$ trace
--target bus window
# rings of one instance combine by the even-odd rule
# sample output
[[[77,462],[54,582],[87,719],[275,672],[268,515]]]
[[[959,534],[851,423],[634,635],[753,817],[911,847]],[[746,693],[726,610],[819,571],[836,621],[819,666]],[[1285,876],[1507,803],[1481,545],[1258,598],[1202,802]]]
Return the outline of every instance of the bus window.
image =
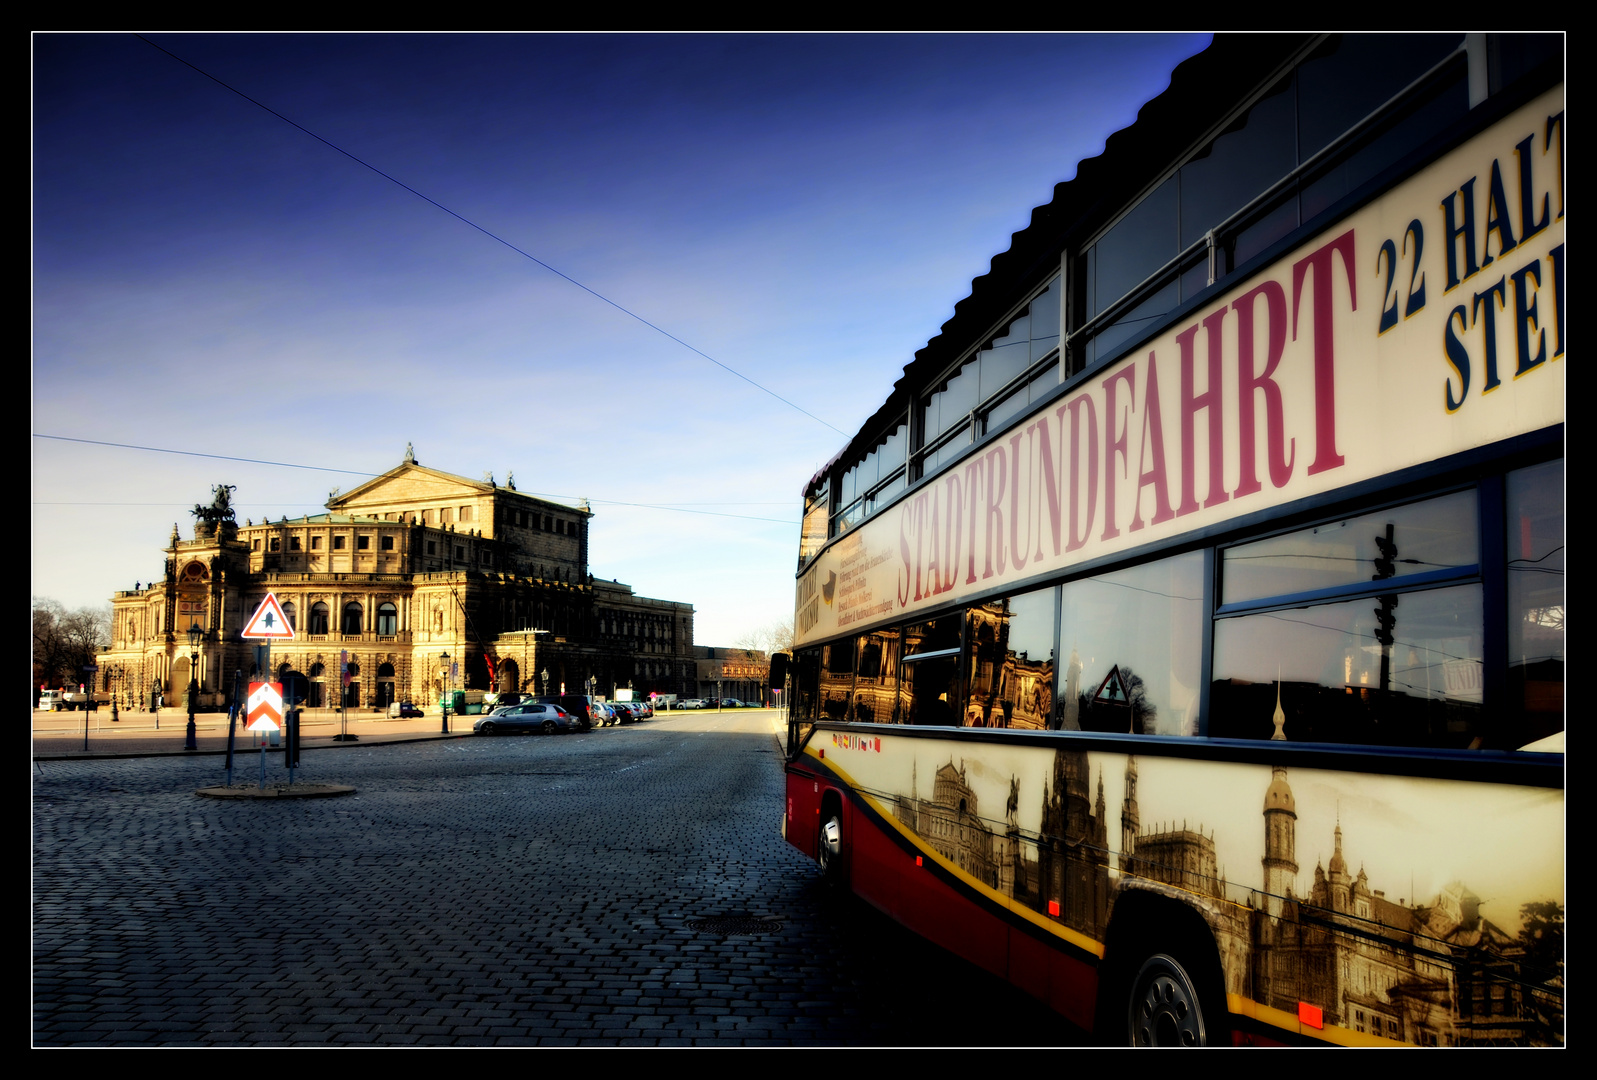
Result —
[[[1203,555],[1199,551],[1064,585],[1061,647],[1066,657],[1058,727],[1069,730],[1171,735],[1197,735],[1203,612]]]
[[[1508,474],[1506,489],[1508,517],[1507,544],[1509,679],[1511,699],[1522,718],[1522,729],[1513,742],[1520,746],[1562,734],[1564,727],[1564,516],[1563,461],[1559,460]],[[1562,743],[1545,747],[1562,751]]]
[[[853,689],[855,646],[854,639],[850,638],[822,647],[819,694],[820,718],[830,720],[843,720],[847,718]]]
[[[894,723],[900,720],[897,710],[897,677],[899,657],[899,628],[889,627],[860,636],[853,713],[854,721],[864,723]]]
[[[1483,652],[1481,586],[1471,585],[1368,597],[1340,603],[1276,610],[1217,622],[1215,632],[1214,674],[1208,732],[1211,736],[1375,745],[1464,748],[1481,745],[1482,661]]]
[[[970,661],[969,693],[962,721],[963,726],[1032,729],[1047,729],[1053,710],[1053,697],[1057,588],[1048,588],[983,604],[969,610],[966,638]]]
[[[1369,584],[1373,580],[1397,579],[1448,572],[1473,573],[1479,560],[1476,495],[1473,489],[1372,514],[1336,521],[1228,549],[1222,555],[1221,605]]]
[[[900,714],[906,724],[948,726],[960,724],[960,704],[963,700],[960,672],[961,632],[964,615],[961,611],[926,622],[905,627],[904,636],[903,674],[900,685]]]
[[[1225,549],[1221,554],[1220,620],[1216,620],[1209,736],[1463,749],[1513,738],[1485,730],[1482,719],[1485,649],[1482,587],[1476,582],[1442,589],[1434,586],[1479,578],[1478,497],[1474,488]],[[1312,598],[1320,604],[1286,606]],[[1271,609],[1237,612],[1239,606]]]

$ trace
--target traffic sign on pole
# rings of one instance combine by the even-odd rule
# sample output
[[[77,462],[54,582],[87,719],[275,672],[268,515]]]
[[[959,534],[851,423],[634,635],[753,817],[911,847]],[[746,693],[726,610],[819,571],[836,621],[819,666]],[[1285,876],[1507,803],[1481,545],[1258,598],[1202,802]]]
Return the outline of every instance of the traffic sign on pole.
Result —
[[[270,682],[251,682],[249,686],[246,714],[248,731],[271,732],[279,729],[283,718],[282,684]]]
[[[292,640],[296,637],[293,628],[285,615],[274,594],[268,593],[254,613],[247,622],[240,636],[245,639]]]

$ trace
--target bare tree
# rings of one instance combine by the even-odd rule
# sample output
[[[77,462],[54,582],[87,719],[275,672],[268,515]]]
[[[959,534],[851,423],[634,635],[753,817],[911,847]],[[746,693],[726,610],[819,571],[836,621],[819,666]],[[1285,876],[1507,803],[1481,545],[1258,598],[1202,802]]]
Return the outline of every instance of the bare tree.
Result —
[[[69,612],[58,602],[49,598],[34,597],[33,606],[33,669],[34,685],[73,686],[89,680],[84,668],[95,664],[100,651],[110,640],[111,612],[109,606],[87,607]]]
[[[61,636],[59,630],[59,621],[66,613],[58,602],[48,598],[33,597],[33,643],[32,650],[33,672],[33,683],[34,687],[58,685],[57,674],[62,664]]]
[[[766,634],[769,653],[785,652],[790,653],[793,647],[793,620],[790,618],[777,621],[766,628]]]
[[[792,619],[788,619],[745,631],[734,642],[735,647],[746,650],[762,652],[768,656],[778,652],[787,652],[791,650],[793,641]]]

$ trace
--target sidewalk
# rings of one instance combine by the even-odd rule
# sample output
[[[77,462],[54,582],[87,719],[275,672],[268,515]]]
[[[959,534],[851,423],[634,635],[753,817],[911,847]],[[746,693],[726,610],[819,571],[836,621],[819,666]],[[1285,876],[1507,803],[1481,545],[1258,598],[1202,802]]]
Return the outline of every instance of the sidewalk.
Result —
[[[33,758],[38,761],[166,755],[225,754],[227,746],[227,717],[221,713],[201,713],[196,717],[196,751],[185,751],[187,714],[175,709],[161,710],[157,731],[155,713],[121,711],[119,721],[112,722],[109,708],[89,713],[88,750],[84,749],[84,713],[33,712]],[[334,740],[344,728],[335,710],[305,710],[301,732],[301,751],[473,737],[473,726],[480,716],[449,714],[449,734],[441,733],[441,716],[436,710],[420,718],[394,719],[378,714],[351,713],[348,719],[348,732],[358,740],[349,742]],[[653,721],[643,721],[645,727],[659,720],[722,716],[763,715],[770,717],[778,742],[786,742],[784,712],[776,709],[740,709],[736,710],[686,710],[657,713]],[[240,722],[235,737],[235,754],[258,753],[258,744]],[[280,747],[268,747],[268,754],[280,751]]]
[[[196,751],[185,751],[187,715],[176,709],[161,710],[158,721],[153,713],[121,711],[119,721],[113,722],[107,708],[89,714],[87,751],[84,747],[84,713],[33,713],[32,739],[34,760],[58,760],[91,757],[138,757],[166,754],[225,754],[227,746],[227,717],[221,713],[200,713],[196,719]],[[331,710],[306,710],[302,721],[301,750],[471,737],[476,716],[449,715],[449,735],[441,733],[441,716],[437,712],[418,718],[392,719],[382,715],[352,713],[348,719],[348,731],[357,741],[334,741],[343,729],[338,714]],[[257,753],[256,739],[239,724],[235,736],[235,753]]]

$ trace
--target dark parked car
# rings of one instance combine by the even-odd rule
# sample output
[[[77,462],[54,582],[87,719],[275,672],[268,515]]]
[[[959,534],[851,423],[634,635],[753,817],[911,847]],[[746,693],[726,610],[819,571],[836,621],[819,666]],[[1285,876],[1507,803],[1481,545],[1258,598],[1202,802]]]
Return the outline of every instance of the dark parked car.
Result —
[[[481,735],[492,735],[500,732],[519,731],[537,731],[546,734],[561,733],[584,728],[579,720],[557,705],[532,702],[496,708],[492,713],[477,720],[473,726],[474,732]]]

